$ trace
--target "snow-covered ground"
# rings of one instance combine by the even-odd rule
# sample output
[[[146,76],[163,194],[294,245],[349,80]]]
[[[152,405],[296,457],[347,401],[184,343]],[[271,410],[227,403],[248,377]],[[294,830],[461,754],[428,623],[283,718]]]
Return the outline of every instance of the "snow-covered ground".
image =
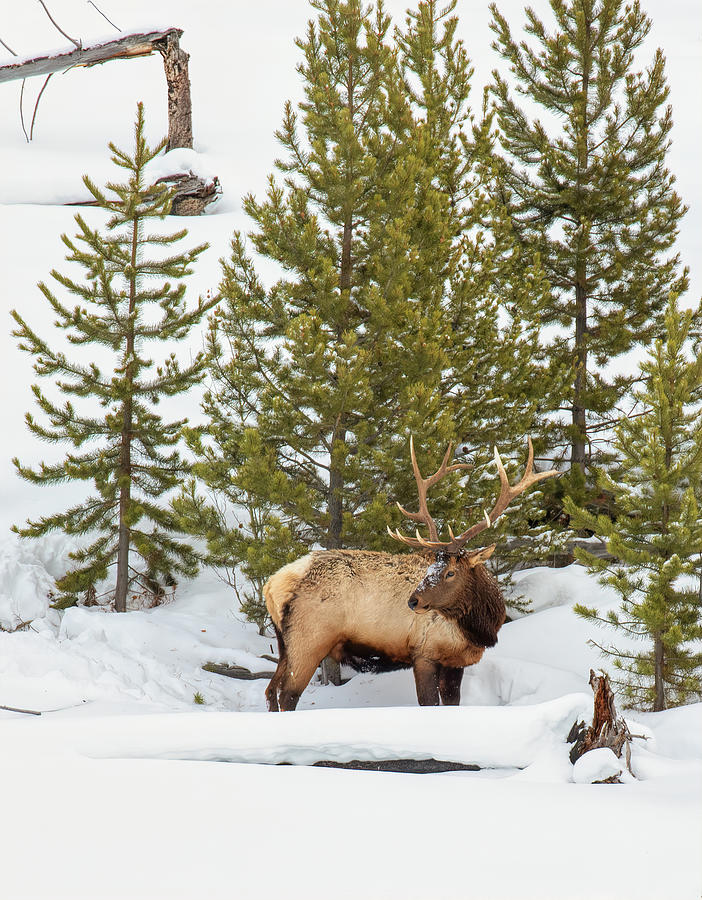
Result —
[[[9,309],[16,308],[47,338],[53,321],[35,284],[54,267],[66,271],[60,233],[73,233],[73,209],[59,204],[86,198],[80,176],[113,177],[105,145],[111,140],[129,149],[137,100],[144,100],[151,141],[166,131],[165,86],[159,57],[75,70],[51,79],[38,111],[33,144],[25,144],[18,117],[19,83],[0,84],[0,367],[3,419],[0,435],[0,629],[0,705],[42,711],[41,717],[0,710],[2,788],[0,900],[213,900],[365,896],[371,900],[528,900],[698,900],[702,886],[702,704],[629,718],[637,737],[631,764],[637,779],[617,786],[590,783],[612,771],[606,754],[573,768],[564,739],[574,719],[592,715],[588,672],[602,663],[587,638],[608,639],[571,613],[575,601],[605,608],[615,600],[580,568],[522,572],[516,588],[532,599],[535,613],[505,625],[497,646],[464,675],[461,708],[418,709],[411,673],[357,674],[341,687],[309,685],[295,714],[264,713],[265,680],[239,681],[205,672],[205,662],[236,664],[261,671],[275,645],[239,617],[232,591],[209,572],[179,589],[174,600],[161,608],[115,616],[96,609],[49,612],[46,597],[66,560],[67,543],[60,537],[25,543],[8,534],[9,526],[77,501],[76,488],[31,488],[15,477],[11,457],[29,465],[58,452],[34,441],[22,419],[31,408],[31,363],[10,336]],[[186,221],[193,244],[210,241],[190,283],[193,296],[215,286],[233,228],[246,228],[239,197],[250,189],[260,194],[278,151],[273,137],[285,99],[300,97],[293,36],[302,33],[311,10],[304,0],[225,4],[184,0],[123,0],[101,8],[124,30],[146,25],[182,26],[193,84],[195,151],[180,161],[220,178],[224,195],[205,217]],[[696,0],[647,0],[655,24],[646,50],[664,46],[676,120],[670,162],[690,211],[679,242],[685,263],[702,259],[699,148],[702,141],[702,107],[689,94],[701,53],[702,9]],[[428,756],[481,765],[481,771],[422,776],[312,768],[315,759],[364,760]],[[38,3],[14,3],[0,36],[21,57],[64,45]],[[460,1],[461,30],[476,66],[475,100],[496,61],[489,51],[488,3]],[[87,41],[105,36],[106,22],[84,0],[52,0],[48,7],[67,33]],[[518,26],[524,11],[519,0],[500,0],[499,7]],[[41,79],[26,83],[25,118],[30,117]],[[406,3],[392,0],[386,6],[398,21]],[[85,209],[84,216],[99,222],[102,213]],[[198,417],[197,397],[188,411]]]
[[[0,705],[43,711],[40,717],[0,710],[4,811],[0,832],[4,860],[2,899],[194,900],[198,898],[316,898],[333,888],[335,896],[451,900],[613,898],[691,900],[699,896],[702,837],[702,703],[662,713],[627,716],[635,738],[631,777],[619,786],[590,783],[612,774],[612,754],[572,767],[565,738],[575,719],[591,719],[592,699],[586,676],[600,661],[586,641],[593,628],[572,614],[573,602],[599,603],[604,609],[616,600],[580,568],[521,572],[517,589],[532,600],[536,612],[503,626],[498,645],[465,674],[460,708],[417,708],[410,671],[356,675],[340,687],[311,684],[294,714],[265,713],[264,680],[240,681],[203,671],[205,662],[237,664],[259,672],[270,668],[271,640],[237,617],[231,589],[205,572],[164,607],[119,616],[92,608],[46,613],[44,590],[61,558],[61,541],[35,555],[14,537],[3,544],[1,617],[39,615],[25,631],[0,634]],[[481,771],[420,775],[309,768],[317,760],[430,758],[480,765]]]

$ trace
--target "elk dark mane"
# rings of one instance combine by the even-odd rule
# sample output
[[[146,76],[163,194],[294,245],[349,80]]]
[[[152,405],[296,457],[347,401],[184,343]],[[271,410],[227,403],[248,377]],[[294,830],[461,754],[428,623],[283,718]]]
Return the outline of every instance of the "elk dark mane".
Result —
[[[499,630],[504,623],[506,614],[505,604],[501,592],[494,579],[481,565],[472,570],[473,577],[466,580],[465,592],[454,614],[451,609],[444,610],[444,614],[453,620],[466,638],[477,646],[484,648],[493,647],[497,642]]]

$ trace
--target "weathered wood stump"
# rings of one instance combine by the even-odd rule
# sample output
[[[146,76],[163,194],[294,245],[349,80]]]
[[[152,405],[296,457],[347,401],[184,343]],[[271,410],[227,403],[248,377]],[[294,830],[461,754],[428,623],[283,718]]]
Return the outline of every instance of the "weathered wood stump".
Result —
[[[570,759],[573,764],[588,751],[601,748],[608,748],[620,759],[625,752],[625,761],[627,769],[631,772],[630,762],[632,736],[624,719],[616,713],[614,694],[610,685],[608,676],[604,673],[599,676],[591,669],[589,682],[594,692],[594,707],[593,720],[591,726],[586,726],[584,721],[574,723],[567,738],[568,743],[574,743],[570,753]],[[620,782],[617,777],[613,782]]]

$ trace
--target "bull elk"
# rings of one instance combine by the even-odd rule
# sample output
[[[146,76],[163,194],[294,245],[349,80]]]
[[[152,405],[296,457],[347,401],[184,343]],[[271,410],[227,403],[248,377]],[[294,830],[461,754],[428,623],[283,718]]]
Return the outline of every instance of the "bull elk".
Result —
[[[381,671],[393,668],[413,667],[419,705],[458,705],[464,667],[477,663],[487,647],[494,646],[505,617],[505,606],[498,583],[482,563],[492,555],[496,545],[466,551],[465,544],[494,523],[512,500],[532,485],[558,473],[554,470],[534,474],[531,439],[525,474],[516,484],[511,485],[496,448],[495,457],[501,484],[500,494],[491,512],[456,537],[449,526],[450,541],[442,541],[427,506],[427,491],[448,473],[465,468],[467,464],[449,464],[452,448],[450,444],[438,470],[428,478],[422,478],[410,440],[411,460],[419,496],[419,511],[413,514],[397,504],[404,515],[428,528],[429,538],[405,536],[387,529],[393,538],[421,552],[401,555],[357,550],[316,550],[277,571],[264,586],[264,598],[275,628],[279,649],[279,664],[265,692],[270,711],[293,710],[320,662],[327,656],[365,670]]]

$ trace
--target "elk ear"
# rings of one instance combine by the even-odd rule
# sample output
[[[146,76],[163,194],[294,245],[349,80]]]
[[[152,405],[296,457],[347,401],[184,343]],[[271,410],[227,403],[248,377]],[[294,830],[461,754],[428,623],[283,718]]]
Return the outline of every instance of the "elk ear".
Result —
[[[496,548],[496,543],[487,547],[467,554],[467,561],[470,567],[472,568],[483,562],[492,556]]]

